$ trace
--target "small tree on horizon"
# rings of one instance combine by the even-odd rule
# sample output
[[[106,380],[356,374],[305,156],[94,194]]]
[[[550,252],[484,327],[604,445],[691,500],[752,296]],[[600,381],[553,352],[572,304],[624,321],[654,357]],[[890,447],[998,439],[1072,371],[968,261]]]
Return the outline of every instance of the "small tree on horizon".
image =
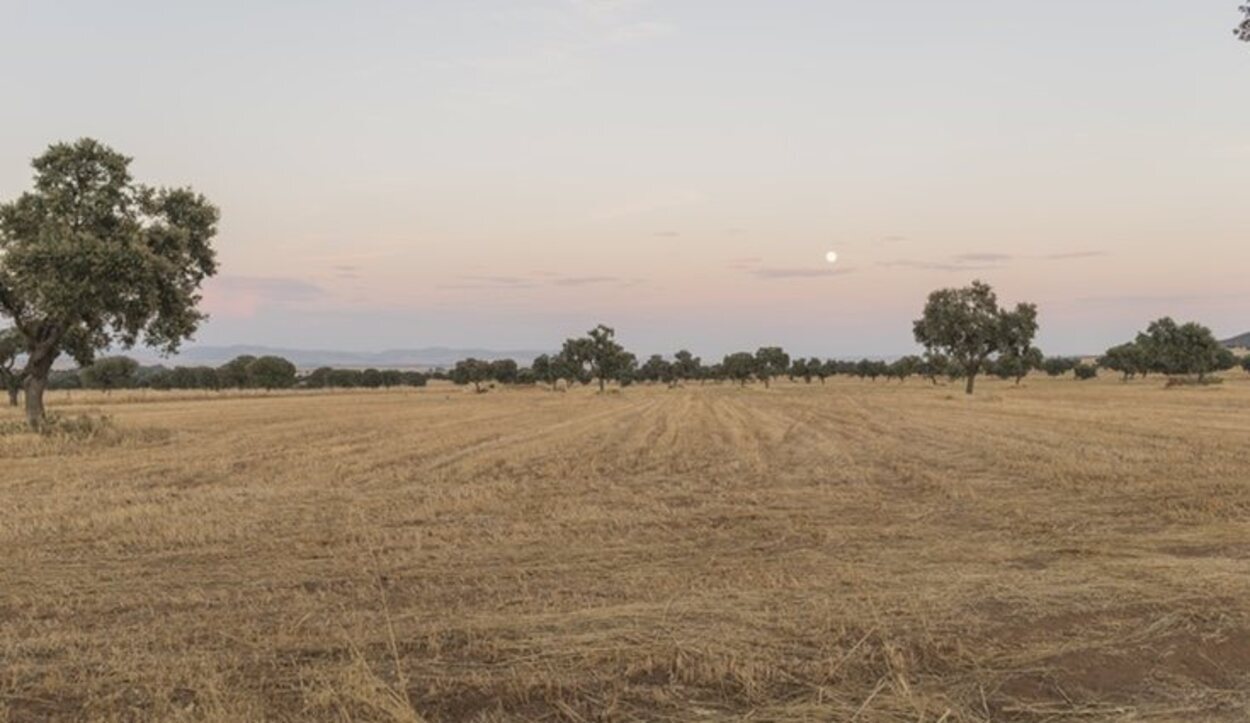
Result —
[[[131,358],[124,356],[111,356],[98,359],[88,366],[81,369],[80,375],[84,388],[99,389],[109,392],[116,389],[130,388],[136,386],[136,373],[139,368],[138,362]]]
[[[597,380],[600,392],[604,392],[607,380],[619,378],[629,365],[633,355],[627,353],[615,339],[615,330],[603,324],[599,324],[588,332],[586,337],[566,340],[560,355],[589,379]]]
[[[760,347],[755,354],[756,369],[755,374],[760,380],[764,382],[765,388],[769,388],[772,378],[786,374],[790,366],[790,356],[780,347]]]
[[[456,362],[449,375],[454,384],[462,385],[473,384],[475,392],[482,393],[482,384],[492,379],[492,367],[490,362],[485,361],[470,357]]]
[[[257,357],[249,363],[246,370],[248,387],[264,389],[268,391],[275,389],[286,389],[294,386],[297,378],[297,370],[294,364],[285,358],[271,355]]]
[[[757,372],[757,357],[748,352],[737,352],[725,356],[721,365],[721,372],[726,378],[739,383],[743,387]]]

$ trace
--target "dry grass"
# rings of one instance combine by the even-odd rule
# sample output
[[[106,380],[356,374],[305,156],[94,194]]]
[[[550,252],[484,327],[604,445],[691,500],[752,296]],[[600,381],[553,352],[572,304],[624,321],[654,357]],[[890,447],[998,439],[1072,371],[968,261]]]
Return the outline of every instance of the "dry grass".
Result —
[[[1250,710],[1250,383],[1239,376],[1218,387],[1162,389],[1162,382],[1028,380],[1022,388],[988,381],[968,400],[953,387],[839,380],[823,386],[632,388],[615,395],[516,389],[475,396],[446,388],[355,394],[74,396],[53,401],[60,412],[108,414],[114,428],[91,438],[0,435],[0,720],[797,720],[928,721],[1041,720],[1246,720]]]

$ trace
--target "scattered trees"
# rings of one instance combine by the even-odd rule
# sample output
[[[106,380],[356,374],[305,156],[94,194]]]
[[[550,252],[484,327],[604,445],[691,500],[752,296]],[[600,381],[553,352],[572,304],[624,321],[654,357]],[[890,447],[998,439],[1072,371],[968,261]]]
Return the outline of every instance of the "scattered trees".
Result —
[[[1012,312],[999,307],[996,296],[991,287],[981,281],[974,281],[970,286],[957,289],[940,289],[930,294],[921,319],[915,321],[913,328],[916,341],[923,345],[929,354],[940,353],[958,367],[966,379],[965,393],[972,395],[976,376],[985,370],[988,362],[997,355],[1010,354],[1029,349],[1037,327],[1035,305],[1019,303]]]
[[[200,284],[217,271],[211,240],[215,236],[218,211],[205,198],[189,189],[156,189],[134,183],[130,175],[128,158],[89,138],[70,144],[58,142],[31,163],[35,171],[34,188],[0,207],[0,308],[20,334],[27,360],[23,369],[27,419],[31,428],[40,429],[45,419],[43,396],[55,360],[67,353],[83,367],[91,364],[97,351],[113,347],[129,348],[140,342],[170,354],[195,331],[204,315],[197,310]]]
[[[1145,359],[1145,364],[1150,370],[1169,375],[1196,375],[1202,381],[1208,373],[1232,368],[1235,364],[1235,359],[1230,351],[1217,341],[1210,329],[1194,322],[1178,324],[1168,316],[1150,323],[1146,331],[1138,334],[1135,344],[1140,348]]]

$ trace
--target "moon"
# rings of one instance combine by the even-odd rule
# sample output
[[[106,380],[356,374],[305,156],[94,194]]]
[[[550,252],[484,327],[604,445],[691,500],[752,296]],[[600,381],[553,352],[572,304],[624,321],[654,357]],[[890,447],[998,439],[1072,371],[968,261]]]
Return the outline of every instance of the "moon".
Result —
[[[838,258],[837,252],[833,251],[828,251],[825,255],[825,259],[827,263],[832,264],[836,262]]]

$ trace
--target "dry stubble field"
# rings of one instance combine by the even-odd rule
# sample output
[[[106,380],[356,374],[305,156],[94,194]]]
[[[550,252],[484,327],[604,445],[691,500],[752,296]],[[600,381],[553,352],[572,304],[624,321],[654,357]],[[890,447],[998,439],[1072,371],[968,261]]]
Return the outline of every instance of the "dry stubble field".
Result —
[[[112,414],[116,430],[87,441],[0,436],[0,720],[846,720],[879,721],[1092,720],[1246,720],[1250,714],[1250,383],[1238,377],[1217,388],[1164,390],[1161,383],[1030,379],[1021,388],[989,381],[969,400],[954,387],[838,380],[823,386],[631,388],[617,394],[510,389],[477,396],[447,387],[412,391],[223,397],[167,394],[57,397],[57,410]]]

